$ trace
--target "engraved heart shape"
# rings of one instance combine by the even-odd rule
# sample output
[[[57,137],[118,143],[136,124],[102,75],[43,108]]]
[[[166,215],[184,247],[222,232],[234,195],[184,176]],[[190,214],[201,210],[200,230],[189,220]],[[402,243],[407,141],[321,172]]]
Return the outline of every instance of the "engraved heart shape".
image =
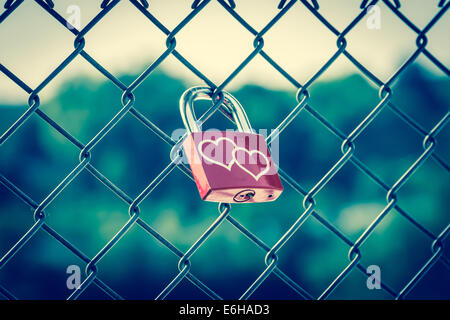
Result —
[[[266,155],[258,150],[254,150],[248,151],[247,149],[239,147],[236,147],[233,151],[233,159],[236,164],[244,171],[250,175],[257,181],[261,177],[269,172],[270,168],[270,164],[269,160]],[[256,175],[246,167],[246,164],[245,157],[242,157],[244,163],[239,162],[238,158],[237,157],[237,152],[243,152],[248,155],[249,159],[255,156],[259,156],[263,159],[264,159],[263,163],[265,163],[265,168],[262,170],[257,174]],[[261,161],[256,161],[255,164],[257,164],[259,169],[260,167]],[[248,164],[251,164],[250,160]]]
[[[229,172],[235,161],[234,156],[227,165],[226,153],[221,152],[226,152],[230,150],[234,150],[236,147],[235,143],[230,138],[222,137],[215,140],[207,139],[201,141],[198,145],[198,150],[201,156],[209,162],[220,166],[226,168]],[[207,144],[211,144],[216,147],[210,152],[204,152],[204,146]],[[219,148],[219,144],[223,142],[221,141],[225,141],[225,143],[230,143],[233,147],[227,147]],[[216,150],[220,150],[220,153],[216,153],[213,155],[212,153],[216,151]]]

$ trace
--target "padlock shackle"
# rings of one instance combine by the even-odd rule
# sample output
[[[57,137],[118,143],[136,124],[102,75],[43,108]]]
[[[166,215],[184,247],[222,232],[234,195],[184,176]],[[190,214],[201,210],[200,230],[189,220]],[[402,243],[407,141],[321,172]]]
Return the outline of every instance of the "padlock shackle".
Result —
[[[182,119],[188,134],[195,132],[199,132],[200,130],[198,126],[194,111],[193,105],[195,100],[211,100],[211,89],[208,87],[197,86],[189,89],[184,92],[180,99],[180,111]],[[244,132],[251,133],[253,132],[245,111],[237,99],[227,92],[223,91],[222,92],[224,96],[223,104],[228,108],[231,113],[239,131]]]

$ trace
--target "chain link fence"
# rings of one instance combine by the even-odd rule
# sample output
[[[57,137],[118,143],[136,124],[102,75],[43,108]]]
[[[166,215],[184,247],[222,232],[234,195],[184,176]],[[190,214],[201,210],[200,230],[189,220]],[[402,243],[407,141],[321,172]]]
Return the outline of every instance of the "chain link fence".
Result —
[[[177,50],[176,35],[187,25],[209,4],[210,0],[195,0],[192,4],[192,11],[171,31],[154,16],[148,2],[144,0],[128,0],[132,5],[166,36],[166,50],[128,86],[111,73],[93,58],[86,49],[85,37],[121,0],[101,1],[99,12],[82,30],[78,30],[54,9],[54,3],[50,0],[34,0],[42,9],[42,14],[56,20],[74,36],[74,50],[35,89],[29,86],[4,65],[0,63],[0,71],[29,95],[28,108],[0,137],[0,145],[6,142],[33,114],[39,117],[80,150],[79,162],[42,201],[33,199],[7,177],[0,173],[0,183],[34,210],[34,225],[0,258],[0,270],[8,264],[36,234],[41,229],[86,263],[86,278],[67,299],[78,299],[89,286],[96,286],[113,299],[124,299],[119,293],[102,280],[97,265],[108,253],[129,231],[132,226],[138,226],[179,258],[178,273],[173,279],[167,279],[167,284],[155,298],[164,299],[183,281],[187,280],[212,299],[223,299],[220,295],[195,275],[191,269],[191,259],[222,224],[229,224],[266,252],[265,269],[244,292],[236,293],[236,298],[249,299],[271,274],[275,276],[296,292],[301,299],[326,299],[351,272],[360,272],[367,278],[367,266],[361,264],[361,247],[387,215],[398,214],[429,239],[431,249],[425,262],[402,288],[393,288],[383,280],[380,287],[395,299],[404,299],[438,261],[450,269],[450,263],[444,252],[444,244],[449,232],[449,224],[443,225],[440,234],[432,233],[399,205],[397,193],[413,174],[427,161],[435,161],[447,174],[450,167],[435,150],[439,133],[448,123],[450,116],[449,112],[429,131],[392,101],[394,83],[399,77],[419,56],[423,56],[448,76],[450,71],[427,47],[427,34],[448,11],[450,2],[442,0],[436,1],[439,11],[422,30],[402,12],[400,0],[361,1],[359,14],[342,30],[337,30],[321,12],[318,0],[292,0],[274,1],[274,18],[260,30],[253,28],[235,9],[237,4],[233,1],[217,0],[226,12],[237,21],[254,37],[253,50],[221,84],[214,83]],[[191,246],[187,251],[181,251],[140,216],[140,205],[172,171],[180,170],[193,181],[189,167],[179,161],[180,156],[175,154],[167,165],[137,197],[133,198],[112,182],[91,163],[94,149],[128,113],[173,149],[180,145],[136,108],[134,92],[169,56],[174,57],[210,88],[214,95],[219,95],[248,64],[257,56],[261,57],[282,76],[298,89],[296,97],[297,105],[292,106],[291,112],[276,126],[277,132],[268,137],[269,143],[278,137],[300,113],[309,113],[342,142],[340,158],[308,191],[280,167],[279,173],[287,188],[291,188],[303,198],[303,204],[298,206],[298,218],[274,245],[268,245],[249,230],[233,216],[233,207],[229,204],[220,204],[217,218]],[[40,93],[77,57],[82,58],[123,92],[121,101],[122,107],[89,142],[83,143],[57,123],[41,109]],[[103,184],[116,196],[129,205],[129,218],[119,231],[92,258],[78,249],[47,223],[45,210],[81,172],[87,172]],[[264,36],[293,6],[302,6],[311,12],[336,38],[336,52],[304,83],[300,83],[286,70],[281,67],[264,49]],[[348,264],[318,296],[307,291],[300,281],[295,281],[282,270],[278,263],[279,252],[308,219],[314,219],[333,234],[348,247]],[[382,4],[388,7],[392,13],[417,35],[415,49],[399,69],[386,80],[381,80],[356,59],[347,49],[347,36],[367,15],[371,5]],[[368,79],[379,88],[379,101],[350,134],[346,134],[323,116],[311,105],[309,87],[340,57],[347,59]],[[357,240],[353,241],[317,211],[315,197],[346,164],[353,166],[386,191],[386,204],[384,208],[360,235]],[[423,151],[404,173],[391,185],[385,182],[354,154],[358,136],[374,121],[383,109],[389,109],[423,138]],[[0,24],[14,14],[15,10],[23,4],[25,0],[7,0],[4,4],[5,10],[0,16]],[[231,116],[218,99],[201,117],[199,121],[205,121],[217,110],[232,120]],[[13,288],[7,288],[0,284],[0,292],[6,299],[16,299]]]

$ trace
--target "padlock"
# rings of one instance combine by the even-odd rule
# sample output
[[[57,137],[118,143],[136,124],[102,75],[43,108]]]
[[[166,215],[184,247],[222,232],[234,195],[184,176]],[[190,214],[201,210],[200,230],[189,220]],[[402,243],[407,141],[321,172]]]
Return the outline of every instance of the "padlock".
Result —
[[[193,107],[194,100],[211,100],[211,90],[206,87],[194,87],[184,92],[180,100],[180,110],[183,122],[188,133],[182,144],[201,198],[206,201],[230,203],[248,203],[274,201],[281,194],[283,187],[277,172],[277,168],[270,154],[264,136],[253,132],[246,114],[239,102],[229,93],[223,91],[223,104],[232,115],[239,131],[200,131],[196,119]]]

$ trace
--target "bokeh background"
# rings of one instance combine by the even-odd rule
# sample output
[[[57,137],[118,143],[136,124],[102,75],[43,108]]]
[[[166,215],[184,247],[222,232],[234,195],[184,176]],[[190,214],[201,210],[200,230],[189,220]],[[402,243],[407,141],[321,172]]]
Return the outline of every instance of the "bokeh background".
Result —
[[[41,202],[78,163],[79,150],[34,114],[0,149],[0,172],[37,202]],[[42,110],[83,143],[87,143],[120,109],[121,92],[79,56],[40,93]],[[84,171],[46,209],[47,223],[92,258],[114,235],[128,219],[128,206],[88,173]],[[33,89],[73,50],[73,36],[32,1],[27,1],[0,25],[0,61]],[[86,51],[128,85],[165,50],[165,36],[126,1],[121,1],[86,37]],[[170,148],[133,117],[128,114],[93,150],[92,164],[134,199],[170,161]],[[178,258],[136,225],[98,264],[100,278],[126,299],[153,299],[177,274]],[[253,49],[253,37],[213,0],[177,37],[177,50],[216,83],[223,81]],[[218,216],[217,205],[201,201],[194,184],[180,170],[174,170],[140,206],[142,218],[181,250],[186,251]],[[238,298],[264,270],[264,252],[225,221],[192,258],[192,272],[224,298]],[[66,266],[76,264],[84,269],[84,263],[44,232],[39,232],[0,272],[0,284],[22,299],[64,299],[72,292],[66,288]],[[303,84],[336,50],[336,38],[299,2],[264,38],[266,52]],[[348,246],[311,217],[280,252],[280,268],[312,294],[317,297],[348,264]],[[399,291],[431,256],[431,240],[394,210],[384,219],[361,249],[363,265],[380,265],[382,281]],[[317,211],[354,241],[386,205],[386,191],[348,163],[316,197]],[[312,106],[347,135],[379,102],[378,89],[341,56],[310,88]],[[355,155],[389,185],[393,184],[422,153],[422,137],[386,107],[357,140]],[[340,141],[307,112],[302,112],[280,136],[280,166],[306,189],[312,188],[341,156]],[[261,58],[257,57],[226,87],[244,106],[254,129],[274,129],[296,105],[296,90]],[[381,2],[381,29],[372,31],[361,22],[347,37],[349,51],[379,78],[386,80],[415,49],[415,35]],[[393,102],[429,131],[447,113],[450,99],[450,80],[422,55],[402,76],[394,87]],[[182,127],[177,101],[185,89],[202,82],[175,59],[170,57],[135,90],[137,109],[168,133]],[[398,192],[399,206],[437,236],[449,223],[449,172],[430,158]],[[271,247],[303,212],[301,196],[287,186],[279,199],[273,203],[232,206],[232,215]],[[33,211],[0,184],[0,255],[5,254],[33,224]],[[0,78],[0,133],[4,132],[27,108],[28,95],[3,74]],[[439,261],[407,298],[450,299],[450,271]],[[354,270],[331,295],[330,299],[390,299],[384,290],[368,290],[363,273]],[[237,1],[237,10],[258,31],[276,14],[278,1]],[[320,1],[322,13],[341,31],[358,13],[360,1],[330,1]],[[191,1],[151,1],[150,9],[170,30],[189,13]],[[447,67],[450,63],[448,33],[450,18],[447,13],[430,32],[428,49]],[[438,10],[437,1],[402,1],[402,11],[420,27],[424,27]],[[254,293],[253,298],[294,299],[299,296],[273,275]],[[67,7],[74,4],[81,8],[82,27],[99,11],[100,1],[62,1],[55,1],[55,10],[68,17]],[[207,297],[185,279],[167,298],[203,299]],[[448,126],[439,133],[436,151],[449,164],[450,131]],[[231,123],[216,113],[205,127],[228,129]],[[108,298],[91,285],[80,298]]]

